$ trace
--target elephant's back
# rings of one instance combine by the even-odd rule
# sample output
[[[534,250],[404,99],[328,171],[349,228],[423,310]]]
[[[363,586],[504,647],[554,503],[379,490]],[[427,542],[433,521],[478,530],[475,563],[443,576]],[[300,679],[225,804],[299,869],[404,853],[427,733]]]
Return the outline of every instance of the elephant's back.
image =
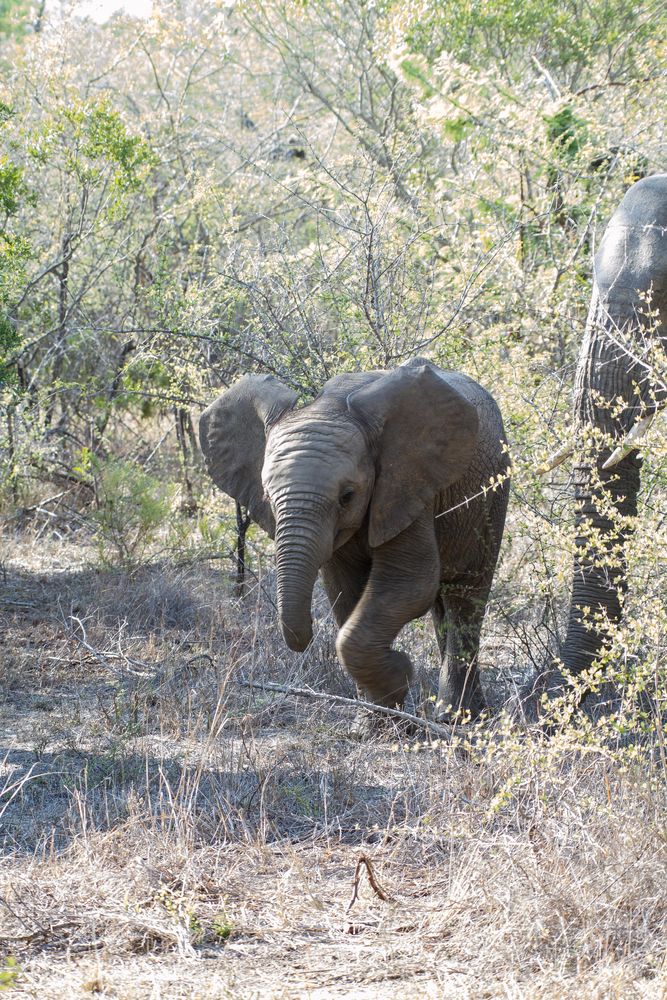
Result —
[[[480,419],[480,425],[489,431],[489,437],[495,437],[495,441],[505,440],[502,416],[498,404],[492,395],[471,377],[457,371],[449,371],[433,366],[437,374],[442,378],[476,408]]]
[[[436,372],[476,408],[479,416],[479,436],[469,467],[463,477],[438,495],[435,507],[436,529],[442,561],[442,578],[452,582],[458,581],[475,586],[481,583],[495,563],[504,523],[509,491],[509,481],[505,480],[496,490],[487,491],[483,489],[491,480],[509,473],[509,460],[501,412],[493,396],[471,377],[455,371],[447,371],[436,368]]]
[[[658,174],[640,180],[628,190],[608,224],[595,260],[595,281],[603,301],[624,301],[650,288],[658,292],[667,292],[667,174]]]
[[[335,402],[344,403],[350,394],[385,376],[388,372],[384,370],[373,370],[366,372],[358,371],[342,373],[332,377],[325,383],[316,398],[315,402],[324,399]]]
[[[667,229],[667,173],[662,173],[643,178],[632,185],[625,194],[610,222],[617,222],[622,225],[643,226],[656,226]]]

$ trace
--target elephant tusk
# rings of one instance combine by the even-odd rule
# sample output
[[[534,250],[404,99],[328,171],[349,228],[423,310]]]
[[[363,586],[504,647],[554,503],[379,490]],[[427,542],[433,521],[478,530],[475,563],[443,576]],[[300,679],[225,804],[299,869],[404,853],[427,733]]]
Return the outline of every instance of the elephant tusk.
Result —
[[[565,460],[573,454],[574,450],[574,443],[569,443],[556,450],[538,469],[538,475],[541,476],[561,465]]]
[[[654,420],[655,414],[651,414],[645,417],[632,427],[621,444],[615,449],[607,460],[601,467],[605,470],[612,468],[625,458],[632,450],[638,447],[641,439],[646,433]]]

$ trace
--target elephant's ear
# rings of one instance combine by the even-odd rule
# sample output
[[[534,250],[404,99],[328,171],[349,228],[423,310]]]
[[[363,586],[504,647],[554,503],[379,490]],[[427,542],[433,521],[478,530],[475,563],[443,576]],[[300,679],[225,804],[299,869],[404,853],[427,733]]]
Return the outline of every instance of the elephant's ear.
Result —
[[[369,542],[372,547],[384,544],[412,524],[433,501],[435,494],[461,478],[471,463],[478,434],[478,416],[476,408],[469,402],[427,363],[398,368],[352,394],[348,400],[348,407],[369,424],[379,443],[375,486],[370,507]]]
[[[199,420],[199,438],[208,473],[219,488],[249,509],[250,516],[273,538],[275,528],[274,520],[269,503],[265,498],[261,478],[266,438],[266,429],[295,404],[297,397],[294,392],[274,377],[267,375],[246,375],[239,380],[204,411]]]

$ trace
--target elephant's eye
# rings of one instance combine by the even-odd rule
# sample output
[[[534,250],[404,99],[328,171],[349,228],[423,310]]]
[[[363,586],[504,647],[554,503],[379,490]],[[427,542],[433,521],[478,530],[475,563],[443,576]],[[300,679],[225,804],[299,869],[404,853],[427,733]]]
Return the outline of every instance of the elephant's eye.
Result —
[[[354,492],[350,487],[342,492],[339,498],[339,502],[342,507],[348,506],[354,496]]]

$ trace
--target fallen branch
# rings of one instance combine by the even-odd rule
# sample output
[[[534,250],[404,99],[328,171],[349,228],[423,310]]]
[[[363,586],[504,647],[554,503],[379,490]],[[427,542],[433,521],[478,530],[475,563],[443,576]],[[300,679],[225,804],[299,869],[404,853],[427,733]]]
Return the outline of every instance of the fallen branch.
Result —
[[[15,798],[20,794],[27,783],[53,775],[62,775],[66,772],[60,771],[44,771],[37,774],[32,774],[36,764],[32,764],[27,773],[13,783],[9,783],[9,776],[7,776],[4,786],[0,788],[0,820]],[[0,764],[4,765],[7,761],[7,756],[6,754],[4,760],[0,760]],[[6,901],[2,900],[3,903],[6,907]],[[2,802],[3,798],[7,800]]]
[[[368,879],[372,889],[380,899],[386,902],[391,902],[395,901],[381,887],[376,878],[373,865],[371,861],[367,856],[362,854],[359,858],[356,865],[353,884],[353,891],[351,899],[346,909],[346,913],[349,913],[358,898],[362,866],[365,866],[368,875]]]
[[[452,732],[451,727],[434,723],[401,710],[380,706],[370,702],[316,691],[310,688],[298,688],[286,685],[281,685],[270,682],[260,683],[248,681],[242,678],[238,682],[240,686],[267,691],[271,691],[344,705],[358,709],[364,708],[372,712],[408,722],[412,725],[428,732],[441,739],[449,739]]]
[[[0,942],[20,942],[25,944],[40,943],[45,942],[57,932],[67,928],[80,926],[80,920],[76,919],[69,919],[55,924],[50,924],[45,927],[40,927],[36,930],[30,933],[24,934],[8,934],[0,936]]]
[[[72,487],[64,490],[35,504],[21,508],[13,516],[13,518],[20,517],[28,513],[35,512],[39,512],[43,507],[60,499],[71,491]]]
[[[111,651],[98,651],[88,642],[85,628],[81,619],[74,615],[69,615],[70,622],[75,623],[83,635],[78,634],[75,628],[63,619],[65,628],[72,639],[78,643],[106,669],[114,674],[118,674],[118,669],[108,662],[109,659],[116,659],[124,661],[126,672],[138,677],[153,677],[153,671],[148,663],[128,657],[124,654]],[[133,669],[134,667],[144,668],[146,669]]]

